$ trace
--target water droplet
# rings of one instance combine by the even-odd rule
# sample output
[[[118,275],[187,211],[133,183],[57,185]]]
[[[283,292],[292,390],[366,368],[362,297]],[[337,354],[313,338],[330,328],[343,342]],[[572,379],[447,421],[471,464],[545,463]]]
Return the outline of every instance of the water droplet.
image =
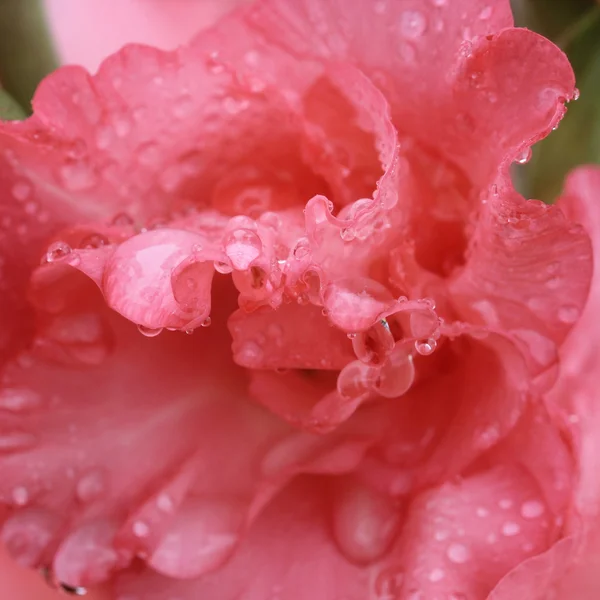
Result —
[[[217,51],[212,51],[208,56],[206,60],[206,63],[208,70],[214,74],[219,74],[225,71],[225,66]]]
[[[558,317],[560,321],[566,324],[572,324],[576,322],[579,318],[580,314],[579,308],[574,305],[565,305],[560,307],[558,313]]]
[[[365,364],[360,361],[353,361],[345,366],[338,375],[337,384],[337,392],[344,398],[353,399],[358,397],[370,390],[374,386],[377,375],[376,369]]]
[[[74,192],[87,190],[94,186],[98,180],[96,172],[87,162],[83,161],[71,162],[63,165],[59,170],[59,179],[66,189]]]
[[[366,331],[356,334],[352,341],[353,349],[358,359],[369,365],[382,365],[386,360],[394,347],[394,339],[389,327],[388,321],[384,319],[376,323]]]
[[[580,95],[580,90],[577,88],[575,88],[573,94],[573,100],[576,101],[579,99]]]
[[[20,201],[25,201],[30,195],[32,191],[32,187],[27,181],[21,181],[14,184],[12,188],[12,194],[14,198]]]
[[[42,399],[39,393],[31,389],[25,388],[5,388],[0,393],[0,408],[6,410],[13,412],[22,412],[36,409],[41,405]]]
[[[508,510],[512,508],[514,504],[512,500],[510,499],[501,499],[498,503],[499,507],[504,510]]]
[[[8,453],[28,450],[37,444],[37,439],[33,434],[24,432],[12,432],[8,433],[0,433],[0,453]]]
[[[416,340],[414,346],[416,351],[423,356],[427,356],[432,354],[435,350],[437,346],[437,341],[433,338],[429,338],[426,340]]]
[[[383,570],[378,574],[374,584],[374,590],[376,594],[376,600],[397,600],[400,596],[405,576],[402,568],[393,566]]]
[[[505,523],[502,527],[502,534],[507,537],[511,537],[515,536],[519,534],[521,530],[520,526],[516,523],[510,521]]]
[[[259,236],[254,232],[249,229],[243,228],[232,231],[226,238],[224,244],[225,252],[229,258],[234,269],[239,270],[246,270],[250,265],[262,253],[262,242]]]
[[[169,513],[173,512],[174,508],[174,503],[170,496],[165,493],[161,493],[157,498],[157,506],[161,511],[165,513]]]
[[[163,330],[163,328],[151,328],[140,324],[138,327],[139,332],[146,337],[150,338],[158,336]]]
[[[522,517],[528,519],[534,519],[538,518],[543,515],[545,511],[545,507],[543,503],[537,500],[530,500],[532,501],[527,501],[522,504],[520,512]]]
[[[305,258],[309,255],[310,251],[310,241],[306,238],[301,238],[296,244],[293,251],[293,254],[296,259],[301,260]]]
[[[426,31],[427,23],[425,16],[421,12],[414,10],[408,10],[403,12],[400,18],[400,30],[402,35],[408,38],[414,39],[420,37]]]
[[[97,233],[93,233],[83,238],[79,246],[84,249],[96,249],[109,244],[110,243],[109,239],[105,236],[101,234]]]
[[[148,536],[150,531],[148,524],[142,521],[134,521],[132,528],[133,532],[136,537],[144,538]]]
[[[492,14],[492,10],[493,10],[491,6],[486,6],[488,7],[483,8],[479,14],[479,18],[482,20],[486,20],[490,18]]]
[[[430,573],[428,578],[432,582],[438,582],[445,578],[445,573],[442,569],[438,568],[434,568]]]
[[[432,337],[438,326],[438,318],[431,312],[415,311],[410,314],[410,328],[412,336],[419,339],[426,339]]]
[[[202,321],[201,326],[201,327],[206,328],[210,326],[212,322],[211,317],[208,317]]]
[[[93,469],[82,476],[77,482],[75,491],[78,499],[83,503],[89,503],[101,497],[106,492],[106,480],[104,472],[100,469]]]
[[[15,505],[20,506],[25,506],[29,501],[29,493],[27,489],[22,486],[14,488],[11,494],[12,499]]]
[[[236,115],[242,112],[248,108],[250,104],[249,100],[245,98],[238,99],[231,96],[228,96],[223,99],[222,104],[224,109],[228,114],[232,115]]]
[[[70,245],[62,241],[58,241],[53,243],[49,246],[45,256],[46,262],[51,263],[67,259],[72,252]]]
[[[370,562],[382,556],[391,543],[397,532],[400,520],[396,506],[389,498],[361,484],[349,484],[336,489],[333,514],[333,532],[340,548],[350,560],[361,562]]]
[[[519,163],[519,164],[523,164],[528,163],[532,156],[532,151],[530,147],[528,147],[519,152],[515,157],[515,161]]]
[[[396,346],[379,369],[373,388],[378,394],[386,398],[396,398],[406,393],[411,387],[415,378],[415,370],[412,355],[399,345]]]
[[[58,527],[58,520],[54,515],[41,509],[28,508],[19,510],[6,520],[2,529],[1,539],[9,553],[21,566],[31,568],[38,565],[46,549],[53,539]]]
[[[131,216],[124,212],[120,212],[114,216],[110,224],[113,226],[122,227],[129,227],[133,225],[134,221]]]
[[[256,342],[250,341],[246,341],[235,354],[235,359],[238,365],[250,368],[255,368],[259,367],[263,359],[264,354],[262,349]]]
[[[485,518],[485,517],[489,516],[490,513],[489,510],[483,507],[478,507],[476,510],[476,515],[481,518]]]
[[[233,271],[233,267],[227,262],[223,261],[214,261],[214,267],[216,271],[222,274],[228,274],[232,272]]]
[[[187,117],[192,113],[194,108],[194,104],[192,96],[188,94],[184,94],[174,101],[172,108],[173,116],[178,119],[183,119]]]
[[[464,544],[454,543],[448,547],[447,552],[448,559],[452,562],[456,564],[460,564],[465,563],[471,558],[471,552]]]
[[[442,7],[446,5],[448,0],[432,0],[433,5],[437,7]]]
[[[72,586],[68,584],[60,582],[62,583],[58,583],[58,587],[64,592],[71,595],[79,596],[83,596],[87,595],[87,588],[80,586]]]

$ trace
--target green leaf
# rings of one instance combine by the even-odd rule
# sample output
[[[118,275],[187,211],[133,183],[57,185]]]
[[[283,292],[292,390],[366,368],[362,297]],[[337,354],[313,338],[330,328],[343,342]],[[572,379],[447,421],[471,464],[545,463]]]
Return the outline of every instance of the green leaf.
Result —
[[[576,72],[577,82],[580,92],[579,100],[569,104],[567,113],[557,130],[533,147],[533,160],[520,171],[520,180],[525,182],[524,194],[547,201],[553,201],[560,192],[566,175],[571,169],[580,164],[591,163],[600,163],[600,6],[596,6],[574,25],[563,31],[563,44]]]
[[[29,112],[31,99],[41,79],[57,67],[58,62],[46,24],[42,0],[0,0],[0,81],[9,94],[23,107]]]
[[[0,120],[21,120],[26,118],[27,114],[19,104],[4,90],[0,89]]]

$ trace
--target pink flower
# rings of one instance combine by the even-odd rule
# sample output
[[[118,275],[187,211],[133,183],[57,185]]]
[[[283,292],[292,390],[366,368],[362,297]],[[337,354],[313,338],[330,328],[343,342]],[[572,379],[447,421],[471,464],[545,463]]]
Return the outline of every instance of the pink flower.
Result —
[[[592,272],[592,251],[587,233],[558,208],[522,199],[511,186],[510,163],[526,160],[530,146],[557,125],[575,88],[567,58],[545,38],[513,27],[508,3],[417,1],[262,0],[234,13],[175,53],[130,45],[105,61],[95,77],[76,67],[63,67],[40,85],[29,121],[2,124],[3,253],[2,354],[5,361],[0,398],[0,498],[7,505],[1,539],[19,564],[45,568],[50,580],[73,586],[109,586],[109,597],[124,599],[325,600],[336,598],[398,600],[543,598],[562,581],[583,540],[580,522],[595,484],[590,455],[581,455],[562,395],[554,400],[560,347],[585,307]],[[574,356],[572,372],[579,383],[581,362]],[[575,488],[580,467],[588,478]]]

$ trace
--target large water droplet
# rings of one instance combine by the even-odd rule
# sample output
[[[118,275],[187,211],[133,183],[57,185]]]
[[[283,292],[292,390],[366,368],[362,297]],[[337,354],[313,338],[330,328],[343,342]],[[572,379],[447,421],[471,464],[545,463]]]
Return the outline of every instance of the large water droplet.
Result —
[[[532,151],[530,147],[527,147],[515,156],[515,161],[519,163],[519,164],[523,164],[528,163],[532,156]]]
[[[149,528],[148,524],[143,521],[135,521],[133,524],[132,529],[135,536],[140,538],[144,538],[148,536],[150,532],[150,528]]]
[[[350,560],[361,562],[370,562],[380,557],[387,549],[391,543],[398,529],[399,521],[399,512],[389,499],[359,484],[352,484],[339,489],[336,496],[334,512],[334,534],[340,548]]]
[[[261,240],[257,234],[249,229],[241,228],[243,229],[237,229],[229,233],[224,242],[225,252],[229,258],[234,269],[239,270],[246,270],[250,265],[262,253],[262,244]]]
[[[163,330],[163,328],[154,328],[148,327],[144,325],[139,324],[138,327],[139,332],[146,337],[152,338],[158,336]]]
[[[13,412],[22,412],[36,409],[42,404],[42,398],[40,394],[32,389],[21,387],[15,387],[13,388],[6,388],[0,391],[0,408],[6,410]]]
[[[150,566],[162,574],[173,577],[186,578],[196,577],[219,566],[228,558],[238,542],[239,531],[245,518],[245,512],[239,504],[224,499],[212,500],[201,498],[192,498],[180,507],[166,534],[162,537],[161,541],[149,560]]]
[[[374,386],[377,375],[377,370],[373,367],[368,366],[360,361],[353,361],[345,366],[338,375],[337,384],[337,391],[343,398],[354,399],[366,393]]]
[[[62,261],[69,259],[69,263],[71,258],[72,250],[71,246],[65,242],[61,241],[58,241],[51,244],[48,248],[45,256],[46,262],[51,263]]]
[[[425,340],[417,340],[414,345],[417,352],[422,355],[425,356],[431,355],[435,350],[437,346],[437,341],[433,338],[429,338]]]
[[[379,395],[388,398],[395,398],[404,394],[409,390],[413,383],[415,378],[415,370],[413,362],[412,355],[399,345],[397,344],[380,368],[376,379],[373,388]]]
[[[377,322],[366,331],[356,334],[352,341],[353,348],[357,358],[366,364],[373,365],[383,365],[394,347],[394,339],[388,323],[385,319]]]

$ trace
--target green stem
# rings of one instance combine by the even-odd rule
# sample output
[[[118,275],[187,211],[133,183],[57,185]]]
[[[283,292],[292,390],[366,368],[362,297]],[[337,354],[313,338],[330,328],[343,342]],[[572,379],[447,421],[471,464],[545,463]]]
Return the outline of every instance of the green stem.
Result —
[[[46,24],[44,9],[41,0],[0,0],[0,81],[5,90],[29,113],[31,109],[31,100],[39,82],[59,65]]]
[[[567,27],[555,41],[556,44],[564,51],[577,39],[585,33],[598,22],[600,21],[600,6],[595,6],[586,12],[577,20]]]

